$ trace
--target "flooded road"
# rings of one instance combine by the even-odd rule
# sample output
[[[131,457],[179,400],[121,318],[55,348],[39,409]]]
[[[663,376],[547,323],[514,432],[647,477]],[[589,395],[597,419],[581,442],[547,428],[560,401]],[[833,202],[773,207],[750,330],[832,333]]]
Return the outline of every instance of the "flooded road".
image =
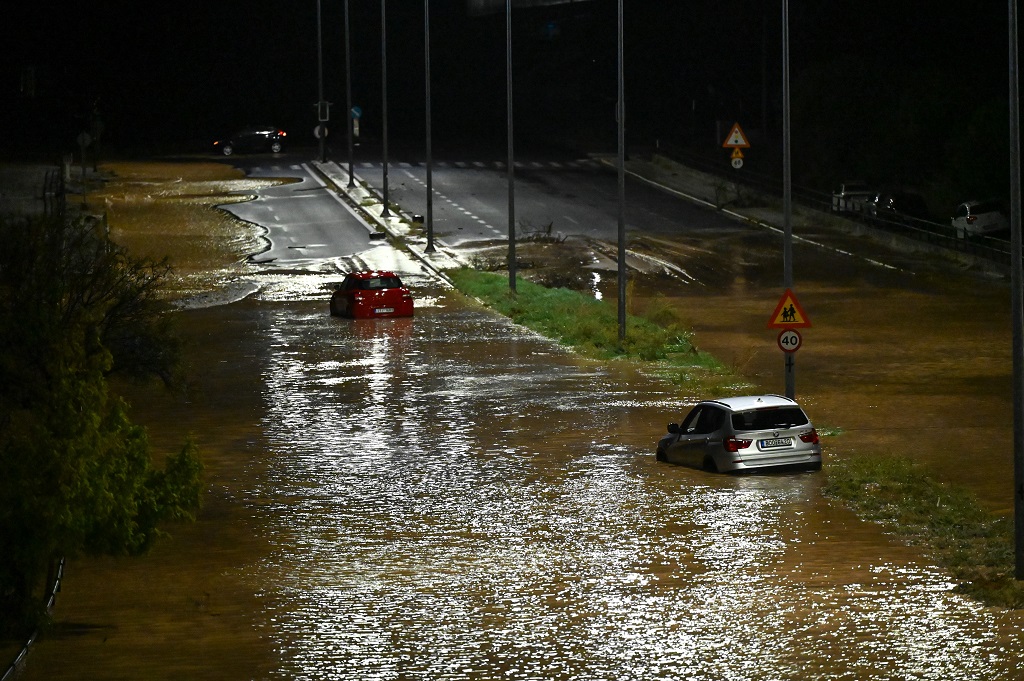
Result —
[[[328,287],[341,276],[317,262],[243,273],[257,293],[237,302],[181,311],[197,388],[187,400],[135,387],[124,389],[158,450],[174,450],[187,430],[194,434],[207,466],[208,496],[197,524],[178,528],[143,559],[75,560],[69,567],[53,631],[35,646],[20,679],[385,679],[646,680],[665,679],[1008,680],[1021,678],[1024,613],[989,609],[952,592],[950,578],[923,554],[821,498],[824,473],[732,478],[655,462],[654,441],[691,398],[628,364],[586,361],[485,311],[426,276],[417,264],[380,245],[358,256],[361,263],[396,268],[418,296],[414,319],[353,321],[327,316]],[[808,281],[797,293],[816,326],[805,333],[797,384],[814,417],[847,431],[825,439],[826,454],[896,446],[908,430],[877,414],[893,399],[902,407],[929,387],[908,337],[943,339],[942,299],[882,270],[864,280]],[[762,328],[776,300],[761,301],[772,264],[701,276],[701,287],[668,291],[694,313],[699,343],[771,389],[777,356],[765,349]],[[901,310],[919,310],[885,355],[866,358],[854,350],[872,339],[840,324],[838,313],[858,311],[896,333]],[[998,374],[1000,350],[980,339],[974,361],[941,392],[952,411],[974,375]],[[911,423],[939,422],[942,437],[968,438],[947,425],[948,412],[932,404]],[[980,335],[996,302],[977,304],[977,317],[953,320]],[[741,243],[745,260],[756,264],[760,250]],[[947,459],[931,448],[925,452],[940,468]],[[977,486],[992,485],[988,471],[975,477]],[[868,389],[849,389],[869,376]]]
[[[355,322],[328,317],[325,295],[303,295],[318,288],[322,275],[273,279],[260,296],[236,304],[185,313],[204,387],[193,403],[151,402],[138,410],[157,441],[176,438],[184,425],[195,432],[206,457],[212,491],[202,518],[141,562],[108,560],[72,567],[58,611],[62,636],[39,643],[22,678],[88,678],[508,679],[1014,679],[1020,676],[1020,614],[985,609],[951,592],[948,577],[922,555],[821,499],[819,474],[734,478],[655,463],[651,448],[667,412],[683,406],[670,387],[622,365],[586,362],[409,273],[423,301],[414,319]]]

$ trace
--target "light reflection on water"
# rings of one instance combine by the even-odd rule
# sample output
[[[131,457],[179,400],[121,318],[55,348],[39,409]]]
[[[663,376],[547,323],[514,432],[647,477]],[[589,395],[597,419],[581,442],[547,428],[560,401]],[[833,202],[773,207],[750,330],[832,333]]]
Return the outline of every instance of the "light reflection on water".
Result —
[[[266,634],[281,651],[280,677],[300,679],[808,679],[1018,679],[1020,616],[985,610],[951,593],[949,579],[918,556],[821,500],[819,475],[730,478],[655,463],[650,451],[675,398],[670,390],[624,368],[588,364],[500,320],[444,301],[408,320],[348,321],[328,318],[325,304],[270,303],[263,318],[266,356],[263,363],[269,472],[251,501],[272,523],[272,558],[256,570],[266,605]]]

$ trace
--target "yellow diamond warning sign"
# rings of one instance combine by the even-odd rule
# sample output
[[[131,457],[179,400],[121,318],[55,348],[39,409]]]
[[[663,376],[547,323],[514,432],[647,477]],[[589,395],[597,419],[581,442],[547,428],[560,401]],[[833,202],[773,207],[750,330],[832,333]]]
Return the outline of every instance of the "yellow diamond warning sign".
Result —
[[[740,127],[739,123],[734,123],[729,134],[721,146],[728,148],[748,148],[750,145],[745,135]]]
[[[791,289],[786,289],[768,323],[768,328],[786,329],[810,327],[811,323],[808,317],[800,305]]]

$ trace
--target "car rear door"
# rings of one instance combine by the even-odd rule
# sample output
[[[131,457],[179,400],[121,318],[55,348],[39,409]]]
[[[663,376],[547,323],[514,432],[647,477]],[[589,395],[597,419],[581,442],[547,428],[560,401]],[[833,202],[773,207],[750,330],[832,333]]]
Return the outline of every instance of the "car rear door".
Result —
[[[706,455],[722,448],[722,427],[725,417],[724,410],[709,404],[702,404],[694,408],[680,426],[678,437],[669,447],[665,453],[668,461],[702,469]]]

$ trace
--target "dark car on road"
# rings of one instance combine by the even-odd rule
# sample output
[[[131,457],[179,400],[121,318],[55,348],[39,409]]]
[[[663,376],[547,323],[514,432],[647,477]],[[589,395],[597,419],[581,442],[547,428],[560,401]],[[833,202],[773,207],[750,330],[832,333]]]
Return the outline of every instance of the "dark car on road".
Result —
[[[273,126],[253,126],[239,130],[229,137],[214,141],[214,152],[225,156],[229,156],[236,153],[257,153],[262,152],[279,153],[283,151],[285,139],[287,135],[285,131]]]

